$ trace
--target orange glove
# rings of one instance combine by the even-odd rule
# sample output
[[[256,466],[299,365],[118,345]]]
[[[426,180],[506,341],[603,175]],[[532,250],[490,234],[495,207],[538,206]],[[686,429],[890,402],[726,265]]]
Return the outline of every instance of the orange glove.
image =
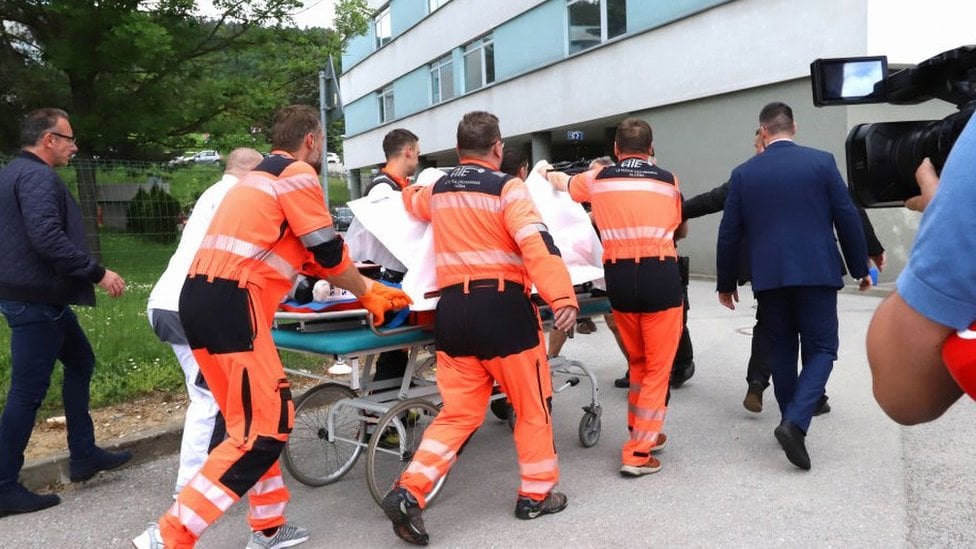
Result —
[[[402,309],[413,303],[411,298],[406,293],[399,289],[394,288],[375,281],[370,291],[380,294],[393,303],[392,309],[397,310]]]
[[[359,300],[363,307],[373,315],[373,322],[375,326],[379,326],[384,322],[385,312],[394,308],[391,301],[381,294],[374,291],[371,291],[359,297]]]

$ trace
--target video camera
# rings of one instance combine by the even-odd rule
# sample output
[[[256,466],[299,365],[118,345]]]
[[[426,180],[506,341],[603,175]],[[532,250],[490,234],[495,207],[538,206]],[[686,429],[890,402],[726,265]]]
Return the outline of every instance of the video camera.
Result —
[[[976,45],[966,45],[934,56],[914,66],[889,74],[886,56],[817,59],[811,65],[811,76],[815,106],[845,105],[871,103],[916,104],[932,99],[940,99],[955,104],[960,110],[940,120],[909,121],[882,123],[860,124],[851,129],[846,141],[848,182],[857,201],[865,207],[882,207],[901,206],[905,200],[920,193],[914,173],[923,159],[929,156],[937,171],[941,171],[950,150],[976,108]]]

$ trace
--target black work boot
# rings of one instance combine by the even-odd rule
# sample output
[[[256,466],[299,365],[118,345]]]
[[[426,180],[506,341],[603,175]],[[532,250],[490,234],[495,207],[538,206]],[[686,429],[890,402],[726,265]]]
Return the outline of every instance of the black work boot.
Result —
[[[80,482],[85,481],[91,478],[100,471],[111,470],[120,467],[129,461],[132,457],[132,452],[128,450],[116,452],[111,452],[95,446],[88,456],[78,459],[72,458],[69,462],[69,477],[72,482]]]
[[[524,496],[519,496],[517,502],[515,513],[516,517],[523,520],[533,519],[546,514],[558,513],[567,507],[568,503],[568,499],[566,495],[560,492],[550,491],[542,501],[536,501]]]
[[[403,540],[416,545],[429,545],[429,536],[425,529],[422,517],[422,511],[416,499],[404,488],[396,486],[386,495],[382,503],[382,508],[393,524],[394,533]]]

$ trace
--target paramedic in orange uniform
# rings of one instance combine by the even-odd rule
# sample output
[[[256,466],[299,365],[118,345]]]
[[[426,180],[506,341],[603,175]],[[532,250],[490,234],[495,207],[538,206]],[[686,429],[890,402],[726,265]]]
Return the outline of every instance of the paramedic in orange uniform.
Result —
[[[666,436],[661,432],[665,417],[669,376],[681,333],[683,308],[682,285],[674,242],[675,233],[681,231],[681,199],[677,177],[648,161],[653,152],[651,126],[641,119],[627,118],[618,125],[615,136],[614,151],[618,164],[591,170],[571,177],[563,173],[546,170],[543,174],[557,189],[569,192],[574,201],[591,203],[593,216],[604,247],[603,258],[608,297],[628,356],[630,381],[628,420],[630,438],[623,448],[620,475],[635,477],[657,472],[662,465],[651,453],[666,445]]]
[[[300,270],[351,291],[380,322],[385,311],[410,302],[404,293],[366,280],[352,264],[342,238],[335,232],[314,165],[319,163],[324,137],[317,110],[301,105],[283,108],[277,115],[271,133],[273,152],[227,192],[191,265],[180,296],[180,317],[193,353],[226,421],[228,438],[214,448],[198,474],[180,491],[174,504],[159,520],[133,541],[136,547],[192,547],[205,529],[247,493],[250,506],[248,520],[253,531],[249,548],[293,546],[308,539],[309,531],[286,523],[283,512],[290,495],[282,480],[278,459],[294,423],[294,410],[290,389],[270,333],[274,312]]]
[[[554,312],[554,328],[565,330],[574,326],[578,305],[566,267],[522,180],[498,171],[504,151],[497,116],[479,111],[466,114],[457,127],[458,166],[431,186],[410,186],[403,190],[403,202],[409,214],[432,223],[439,297],[436,313],[435,335],[438,370],[437,381],[444,406],[425,432],[414,458],[382,503],[397,536],[413,544],[426,545],[429,539],[421,517],[425,496],[454,463],[461,448],[483,421],[495,380],[513,404],[517,419],[514,432],[521,478],[514,514],[523,520],[561,511],[567,506],[567,496],[554,490],[559,476],[551,422],[551,380],[538,313],[530,298],[532,283]]]

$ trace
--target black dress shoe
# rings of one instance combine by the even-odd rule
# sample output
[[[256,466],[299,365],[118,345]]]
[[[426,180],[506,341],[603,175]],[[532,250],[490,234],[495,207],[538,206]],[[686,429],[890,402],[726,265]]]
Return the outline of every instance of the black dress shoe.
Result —
[[[832,410],[828,402],[828,397],[825,393],[819,400],[812,415],[817,416],[828,413]]]
[[[89,479],[99,472],[117,468],[128,462],[132,457],[132,452],[127,450],[116,452],[110,452],[96,446],[89,455],[84,458],[78,459],[71,459],[69,463],[69,477],[72,482],[81,482]]]
[[[621,377],[614,380],[614,386],[617,388],[629,388],[630,384],[629,377],[629,370]]]
[[[785,420],[774,430],[774,434],[784,451],[788,460],[794,465],[808,471],[811,467],[810,459],[804,444],[805,435],[797,426]]]
[[[673,388],[681,387],[687,381],[692,378],[695,372],[695,365],[693,361],[682,364],[673,364],[670,380],[670,386]]]
[[[31,492],[18,483],[14,484],[0,493],[0,517],[13,514],[34,512],[54,506],[60,503],[60,497],[54,494],[39,494]]]

